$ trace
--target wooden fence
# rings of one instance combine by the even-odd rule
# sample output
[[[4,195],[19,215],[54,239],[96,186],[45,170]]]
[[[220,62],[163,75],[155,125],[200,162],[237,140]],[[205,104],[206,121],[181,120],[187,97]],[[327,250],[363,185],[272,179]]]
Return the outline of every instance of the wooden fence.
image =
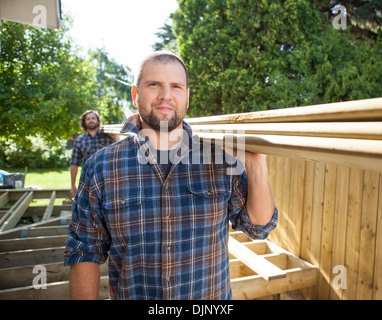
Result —
[[[196,137],[216,143],[238,145],[241,138],[245,136],[245,150],[268,154],[268,161],[271,185],[280,214],[278,228],[271,233],[269,240],[318,267],[319,273],[315,286],[302,292],[307,299],[382,299],[382,98],[364,100],[241,114],[186,119],[191,125]],[[118,133],[120,126],[105,126],[105,131]]]

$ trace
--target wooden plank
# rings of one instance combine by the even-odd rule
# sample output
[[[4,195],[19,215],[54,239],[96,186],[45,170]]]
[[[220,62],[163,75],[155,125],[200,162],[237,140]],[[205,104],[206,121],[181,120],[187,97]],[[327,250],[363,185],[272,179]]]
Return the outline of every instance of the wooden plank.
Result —
[[[9,230],[15,227],[22,216],[27,209],[29,205],[33,199],[33,192],[29,192],[24,194],[24,196],[20,198],[18,202],[9,210],[9,214],[6,215],[6,217],[5,221],[1,224],[0,228],[0,232]]]
[[[56,226],[67,226],[69,222],[71,219],[71,214],[69,215],[52,218],[47,221],[42,221],[25,226],[18,227],[8,231],[0,232],[0,239],[14,238],[14,235],[18,232],[22,232],[23,235],[26,235],[27,230],[30,229],[37,227]]]
[[[6,268],[23,266],[34,265],[49,263],[59,262],[63,262],[64,252],[65,247],[63,245],[62,247],[50,248],[16,251],[10,252],[0,253],[0,268]]]
[[[329,299],[330,285],[332,270],[332,262],[333,232],[334,214],[336,190],[337,166],[328,164],[326,166],[325,180],[324,197],[323,212],[322,219],[320,260],[319,264],[320,268],[320,274],[318,280],[318,299],[323,300]]]
[[[4,193],[0,195],[0,207],[6,206],[4,205],[7,204],[9,200],[9,194],[8,192],[4,192]]]
[[[363,168],[367,168],[377,171],[382,171],[382,140],[349,139],[333,138],[326,138],[272,135],[235,134],[235,133],[229,135],[216,133],[195,133],[194,138],[202,140],[205,138],[210,139],[214,143],[220,145],[224,144],[236,148],[235,140],[245,142],[245,150],[250,152],[268,154],[300,159],[319,161],[326,163],[332,163]]]
[[[280,224],[283,224],[283,228],[280,233],[280,237],[279,242],[280,246],[284,248],[289,250],[288,232],[289,224],[289,219],[288,214],[290,201],[291,197],[290,193],[291,179],[291,158],[284,158],[283,165],[283,172],[282,170],[283,178],[281,201],[279,210],[279,214]]]
[[[304,269],[298,268],[285,270],[286,276],[283,278],[275,279],[271,281],[268,281],[258,275],[249,276],[233,279],[231,281],[232,292],[234,300],[250,300],[276,294],[283,292],[292,291],[308,287],[314,286],[316,282],[317,269],[312,268]]]
[[[267,280],[271,280],[279,278],[282,278],[286,276],[285,271],[282,270],[266,260],[262,258],[239,242],[231,237],[230,236],[228,245],[230,253],[236,257],[262,277]]]
[[[320,259],[322,228],[322,221],[324,198],[325,172],[325,167],[326,167],[324,163],[315,163],[315,171],[313,191],[313,205],[311,223],[311,238],[309,252],[309,256],[307,260],[317,266],[321,265],[320,264]],[[307,294],[310,299],[317,299],[317,288],[312,288],[308,290]]]
[[[50,236],[67,235],[68,233],[68,229],[66,225],[62,225],[64,226],[50,226],[34,227],[26,229],[13,231],[9,233],[3,234],[0,235],[0,240],[7,239],[19,238],[36,237]]]
[[[333,121],[337,122],[342,121],[378,121],[382,120],[382,98],[369,99],[332,103],[302,107],[286,108],[282,109],[262,111],[245,113],[193,118],[184,119],[191,125],[197,124],[230,123],[270,122],[278,122]]]
[[[343,299],[348,300],[353,300],[357,299],[358,273],[360,249],[360,230],[362,206],[362,200],[363,178],[364,171],[362,170],[352,168],[350,171],[350,176],[351,186],[349,187],[347,220],[346,241],[347,245],[345,259],[345,263],[347,279],[347,290],[343,290]]]
[[[36,275],[33,271],[34,266],[23,266],[20,267],[0,269],[0,290],[15,288],[20,287],[28,286],[32,285],[34,279]],[[50,283],[69,280],[69,266],[65,266],[63,263],[46,263],[42,265],[46,268],[47,274],[47,282]],[[106,263],[100,265],[101,276],[108,276],[108,267]]]
[[[272,135],[304,136],[307,137],[325,137],[338,138],[357,139],[380,140],[382,139],[382,122],[377,122],[320,122],[282,123],[246,123],[224,124],[220,124],[192,125],[193,133],[199,133],[203,132],[208,133],[242,133],[249,134]]]
[[[311,223],[313,207],[313,193],[314,185],[315,165],[313,161],[307,161],[306,166],[306,171],[304,187],[304,201],[303,208],[304,212],[302,229],[301,252],[300,254],[303,259],[308,260],[310,256],[311,234]]]
[[[291,176],[290,197],[288,233],[289,245],[288,243],[287,249],[292,253],[296,255],[300,255],[301,244],[303,211],[304,193],[305,173],[305,169],[306,161],[292,159],[291,168]]]
[[[53,191],[51,195],[51,197],[48,205],[43,215],[42,220],[42,221],[46,221],[47,220],[51,217],[53,210],[56,198],[56,191]]]
[[[62,282],[48,283],[46,289],[35,289],[31,286],[10,289],[0,290],[0,300],[70,300],[69,281],[60,281]],[[109,280],[107,276],[100,277],[100,286],[99,299],[107,299],[109,296],[109,285],[108,287]]]
[[[8,239],[4,240],[0,240],[0,252],[20,251],[18,250],[36,249],[50,247],[59,247],[64,245],[67,239],[67,235],[59,235],[57,236],[49,236],[37,237],[29,238],[31,237],[24,238]]]
[[[366,170],[364,176],[364,184],[362,204],[361,234],[360,243],[359,269],[358,274],[358,282],[357,299],[362,300],[370,300],[372,297],[372,292],[374,276],[374,266],[375,252],[377,215],[378,205],[379,175],[375,172]]]
[[[59,199],[63,198],[63,199],[72,197],[70,195],[70,190],[68,189],[45,189],[41,190],[32,190],[34,194],[34,199],[48,199],[50,198],[53,191],[56,191],[56,198]],[[31,189],[8,189],[0,191],[0,195],[3,193],[8,192],[9,194],[9,201],[14,201],[20,198],[21,195],[26,192],[30,192],[31,191]]]
[[[27,210],[24,215],[24,217],[31,217],[35,215],[43,217],[44,214],[47,208],[47,206],[29,206]],[[60,215],[61,211],[70,211],[72,207],[71,205],[54,205],[52,209],[51,218],[54,217],[56,217]]]
[[[373,299],[376,300],[382,300],[382,200],[381,196],[379,198],[378,206],[377,231],[376,238],[375,257],[374,272]],[[380,174],[379,191],[379,195],[382,194],[382,174]]]
[[[348,205],[349,182],[350,168],[342,166],[337,169],[336,199],[334,216],[333,235],[332,265],[332,269],[337,266],[345,266],[346,238],[346,232]],[[333,286],[334,278],[338,275],[332,272],[330,298],[332,300],[342,299],[343,291],[346,288],[345,283],[341,283],[342,287]]]

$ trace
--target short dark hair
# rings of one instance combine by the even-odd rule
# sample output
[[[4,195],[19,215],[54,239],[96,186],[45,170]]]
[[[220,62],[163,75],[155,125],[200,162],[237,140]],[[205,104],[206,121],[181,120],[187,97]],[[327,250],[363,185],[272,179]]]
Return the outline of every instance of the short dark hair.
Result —
[[[87,115],[91,113],[95,114],[98,120],[99,124],[99,129],[102,125],[102,123],[101,118],[98,112],[94,110],[86,110],[80,117],[80,128],[85,131],[87,131],[86,122],[85,120]]]
[[[136,87],[139,87],[140,81],[142,80],[142,76],[143,70],[145,66],[148,62],[153,61],[165,64],[172,63],[180,63],[184,69],[184,70],[186,74],[186,86],[188,89],[188,84],[189,76],[187,68],[183,60],[176,55],[168,51],[157,51],[147,56],[141,63],[135,78],[135,83],[134,83]]]

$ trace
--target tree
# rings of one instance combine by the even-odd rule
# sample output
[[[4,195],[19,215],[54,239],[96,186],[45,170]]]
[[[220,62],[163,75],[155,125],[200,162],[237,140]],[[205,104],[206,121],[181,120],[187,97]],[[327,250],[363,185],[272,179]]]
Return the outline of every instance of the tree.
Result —
[[[158,37],[160,41],[155,43],[152,47],[156,51],[162,50],[166,50],[179,55],[179,51],[178,40],[174,33],[172,25],[171,25],[166,22],[164,26],[160,28],[160,31],[154,34]]]
[[[380,25],[377,10],[372,20],[378,24],[368,29],[375,36],[365,38],[365,32],[356,32],[350,27],[345,30],[335,30],[332,25],[334,4],[326,10],[329,1],[283,0],[274,1],[266,0],[257,1],[245,0],[179,0],[179,8],[172,17],[180,46],[180,54],[189,68],[191,97],[189,115],[198,116],[253,111],[375,97],[382,95],[382,49]],[[354,9],[349,7],[349,13],[352,17],[351,24],[357,19],[359,26],[361,14],[357,15],[352,12],[362,12],[361,7]],[[367,20],[363,20],[362,27],[367,26]],[[369,2],[374,4],[379,1]]]
[[[52,30],[3,21],[1,29],[0,78],[0,137],[4,140],[13,141],[20,145],[26,146],[31,145],[29,137],[39,135],[51,144],[57,144],[60,139],[69,139],[72,133],[78,130],[79,116],[84,110],[97,108],[98,104],[95,94],[97,89],[96,82],[96,69],[86,60],[78,56],[66,35],[69,25],[68,20],[60,30]]]
[[[117,63],[114,59],[110,58],[107,52],[103,49],[96,49],[98,50],[88,52],[95,65],[98,69],[98,97],[104,124],[109,123],[113,124],[123,122],[124,108],[133,108],[131,96],[131,85],[133,78],[131,71],[128,67]]]

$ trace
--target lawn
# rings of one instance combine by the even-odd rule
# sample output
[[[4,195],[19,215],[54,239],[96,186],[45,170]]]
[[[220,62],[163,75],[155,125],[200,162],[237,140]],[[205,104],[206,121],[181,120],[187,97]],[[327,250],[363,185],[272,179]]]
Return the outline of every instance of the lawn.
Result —
[[[71,189],[71,184],[70,173],[69,168],[65,169],[28,169],[25,180],[24,187],[29,187],[39,189]],[[46,205],[49,203],[49,199],[43,199],[39,200],[33,200],[32,205]],[[24,173],[24,169],[8,169],[7,172],[12,173]],[[77,186],[81,172],[81,168],[80,166],[78,172],[77,177]],[[62,199],[56,199],[56,204],[61,204]]]
[[[70,177],[70,173],[69,168],[65,169],[29,169],[27,172],[24,185],[26,187],[36,187],[40,189],[71,189]],[[24,169],[11,169],[7,172],[13,172],[24,173]],[[77,181],[79,176],[80,172],[77,176]]]

